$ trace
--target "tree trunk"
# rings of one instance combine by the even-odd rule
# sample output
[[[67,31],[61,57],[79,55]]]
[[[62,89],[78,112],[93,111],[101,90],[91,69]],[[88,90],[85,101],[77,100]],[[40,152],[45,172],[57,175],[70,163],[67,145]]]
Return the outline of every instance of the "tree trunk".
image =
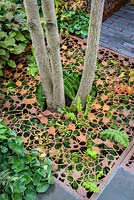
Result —
[[[85,106],[87,98],[92,88],[92,85],[94,80],[96,67],[97,53],[99,46],[100,33],[102,20],[103,13],[104,3],[105,0],[92,0],[91,5],[91,10],[89,26],[89,30],[87,42],[87,46],[85,58],[84,63],[84,68],[81,81],[80,84],[80,86],[75,99],[73,102],[73,104],[75,104],[77,100],[78,96],[80,96],[83,107]]]
[[[55,109],[59,107],[63,107],[65,106],[64,87],[63,76],[61,60],[60,53],[60,39],[58,31],[57,21],[56,17],[54,4],[54,0],[42,0],[42,8],[44,17],[46,34],[46,38],[48,46],[49,56],[50,56],[50,60],[52,71],[53,92],[53,108]]]
[[[37,64],[39,69],[39,73],[41,78],[41,82],[44,90],[47,102],[47,106],[50,108],[54,107],[53,106],[53,88],[51,78],[51,70],[50,66],[47,52],[45,43],[43,30],[41,25],[38,7],[37,2],[36,0],[24,0],[24,3],[26,11],[27,16],[27,20],[29,27],[31,37],[32,41],[33,49],[34,47],[34,52]]]

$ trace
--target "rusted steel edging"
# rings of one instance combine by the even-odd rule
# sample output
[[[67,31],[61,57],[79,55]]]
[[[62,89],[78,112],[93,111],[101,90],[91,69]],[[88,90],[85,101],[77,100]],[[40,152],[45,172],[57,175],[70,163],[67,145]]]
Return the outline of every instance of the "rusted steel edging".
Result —
[[[133,139],[130,143],[129,148],[124,151],[116,162],[113,168],[111,168],[111,169],[102,182],[99,187],[100,192],[96,194],[94,193],[90,198],[90,200],[97,200],[97,196],[98,198],[100,194],[104,188],[105,184],[106,185],[110,178],[113,173],[115,173],[116,169],[120,166],[124,166],[122,165],[124,160],[129,157],[129,159],[132,152],[131,151],[134,147],[134,141]]]

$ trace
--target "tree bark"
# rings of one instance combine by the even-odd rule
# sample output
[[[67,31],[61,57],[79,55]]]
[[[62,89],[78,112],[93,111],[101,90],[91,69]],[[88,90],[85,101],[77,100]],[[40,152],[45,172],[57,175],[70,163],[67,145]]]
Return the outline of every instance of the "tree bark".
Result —
[[[27,20],[29,28],[32,41],[33,49],[34,47],[34,52],[36,60],[38,66],[39,72],[41,78],[41,82],[45,93],[47,104],[48,107],[51,108],[53,107],[53,89],[51,75],[51,70],[50,66],[47,52],[44,37],[44,33],[41,25],[38,7],[37,2],[36,0],[24,0],[24,3],[27,16]]]
[[[92,0],[91,5],[91,12],[90,16],[89,29],[87,42],[87,46],[85,58],[84,63],[84,69],[82,74],[82,78],[80,84],[79,89],[76,96],[75,100],[73,102],[74,105],[77,101],[78,96],[80,97],[82,104],[83,108],[85,106],[87,98],[92,88],[92,85],[95,77],[96,63],[97,57],[97,53],[99,46],[100,33],[102,20],[103,13],[104,3],[105,0]]]
[[[50,57],[50,61],[52,69],[52,73],[53,91],[53,108],[55,109],[59,107],[63,107],[65,106],[64,87],[63,76],[61,60],[60,53],[60,39],[58,31],[57,21],[56,17],[54,4],[54,0],[42,0],[42,8],[44,17],[46,34],[46,38],[48,46],[49,55]]]

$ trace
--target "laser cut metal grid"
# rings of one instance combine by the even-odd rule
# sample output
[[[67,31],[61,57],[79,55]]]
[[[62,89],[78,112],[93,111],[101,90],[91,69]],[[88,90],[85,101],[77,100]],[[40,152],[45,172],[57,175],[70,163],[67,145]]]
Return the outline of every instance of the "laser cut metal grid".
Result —
[[[97,87],[97,93],[96,98],[92,105],[89,115],[89,119],[85,119],[83,116],[79,115],[81,123],[85,124],[84,127],[77,127],[74,123],[69,121],[64,115],[64,117],[60,114],[51,112],[47,110],[43,112],[39,108],[35,96],[35,92],[36,86],[39,82],[39,77],[38,75],[34,78],[27,74],[26,67],[27,62],[24,56],[18,60],[18,65],[16,69],[9,69],[4,71],[5,78],[9,83],[12,82],[15,86],[10,95],[8,94],[8,89],[3,85],[1,89],[1,115],[5,122],[23,138],[25,145],[28,149],[38,149],[40,152],[42,157],[47,156],[53,160],[53,174],[69,189],[74,189],[80,197],[80,199],[89,199],[91,193],[85,190],[82,186],[83,181],[89,180],[93,179],[98,186],[100,185],[104,177],[99,180],[95,178],[98,172],[102,170],[105,176],[114,165],[116,161],[124,150],[121,146],[107,140],[103,141],[99,138],[99,134],[103,129],[110,128],[122,128],[129,135],[130,141],[133,137],[134,133],[134,112],[133,85],[128,83],[129,74],[128,76],[127,73],[134,68],[134,62],[115,53],[102,48],[100,48],[98,55],[98,66],[96,72],[96,78],[94,83]],[[85,52],[86,43],[83,41],[75,37],[64,38],[61,46],[62,52],[61,51],[64,68],[64,70],[69,69],[72,71],[80,73],[83,68],[83,56]],[[92,148],[98,153],[98,158],[96,162],[92,158],[85,156],[84,152],[91,143],[92,141]],[[108,59],[112,61],[110,64],[107,64]],[[123,72],[125,77],[119,77]],[[125,89],[129,86],[131,90]],[[62,130],[64,125],[65,131]]]

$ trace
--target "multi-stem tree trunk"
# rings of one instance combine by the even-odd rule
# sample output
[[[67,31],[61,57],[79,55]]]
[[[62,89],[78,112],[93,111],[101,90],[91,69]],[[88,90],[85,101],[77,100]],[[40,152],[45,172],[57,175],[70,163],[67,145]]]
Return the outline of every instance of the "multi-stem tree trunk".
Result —
[[[27,15],[27,20],[29,27],[31,37],[32,41],[33,49],[34,47],[34,52],[36,60],[38,66],[39,72],[41,78],[41,82],[46,96],[47,102],[48,107],[51,108],[53,107],[53,88],[51,78],[51,68],[50,68],[48,56],[45,43],[43,30],[41,24],[40,19],[37,2],[36,0],[24,0],[24,3]]]
[[[54,110],[55,110],[59,107],[64,107],[65,105],[64,88],[63,77],[61,61],[60,54],[60,41],[58,31],[56,16],[54,6],[54,0],[42,0],[42,7],[45,21],[46,29],[46,34],[47,46],[46,48],[43,30],[41,26],[40,18],[39,13],[37,2],[37,0],[24,0],[25,10],[26,8],[27,19],[31,36],[34,52],[38,67],[39,67],[39,72],[41,79],[42,84],[45,92],[48,107]]]
[[[79,89],[77,93],[76,97],[73,103],[76,103],[78,96],[80,97],[83,107],[85,106],[88,95],[90,93],[92,86],[94,80],[96,67],[97,53],[99,45],[100,34],[102,19],[103,14],[104,2],[106,0],[92,0],[91,5],[91,10],[89,26],[89,30],[87,42],[87,46],[85,58],[84,63],[84,68],[81,81],[80,84]]]
[[[46,38],[48,46],[49,56],[50,56],[50,60],[52,71],[53,92],[53,104],[55,110],[58,107],[64,107],[65,105],[64,89],[63,76],[61,60],[60,53],[60,39],[58,31],[57,21],[56,17],[54,4],[54,0],[42,0],[42,7],[44,18],[45,24]]]
[[[26,10],[27,17],[35,55],[38,66],[42,84],[43,85],[47,101],[47,106],[55,110],[59,107],[64,107],[65,98],[64,95],[64,89],[62,68],[60,56],[60,43],[56,18],[54,6],[54,0],[42,0],[42,8],[46,27],[45,32],[46,30],[46,36],[47,46],[46,48],[43,31],[40,20],[38,7],[37,4],[37,0],[24,0],[24,3]],[[87,97],[91,90],[95,75],[97,54],[99,43],[101,25],[103,12],[104,2],[106,0],[92,0],[91,6],[91,10],[89,30],[87,42],[87,46],[84,64],[84,68],[81,81],[80,86],[75,99],[73,103],[77,101],[78,96],[80,96],[83,107],[84,107],[87,99]]]

